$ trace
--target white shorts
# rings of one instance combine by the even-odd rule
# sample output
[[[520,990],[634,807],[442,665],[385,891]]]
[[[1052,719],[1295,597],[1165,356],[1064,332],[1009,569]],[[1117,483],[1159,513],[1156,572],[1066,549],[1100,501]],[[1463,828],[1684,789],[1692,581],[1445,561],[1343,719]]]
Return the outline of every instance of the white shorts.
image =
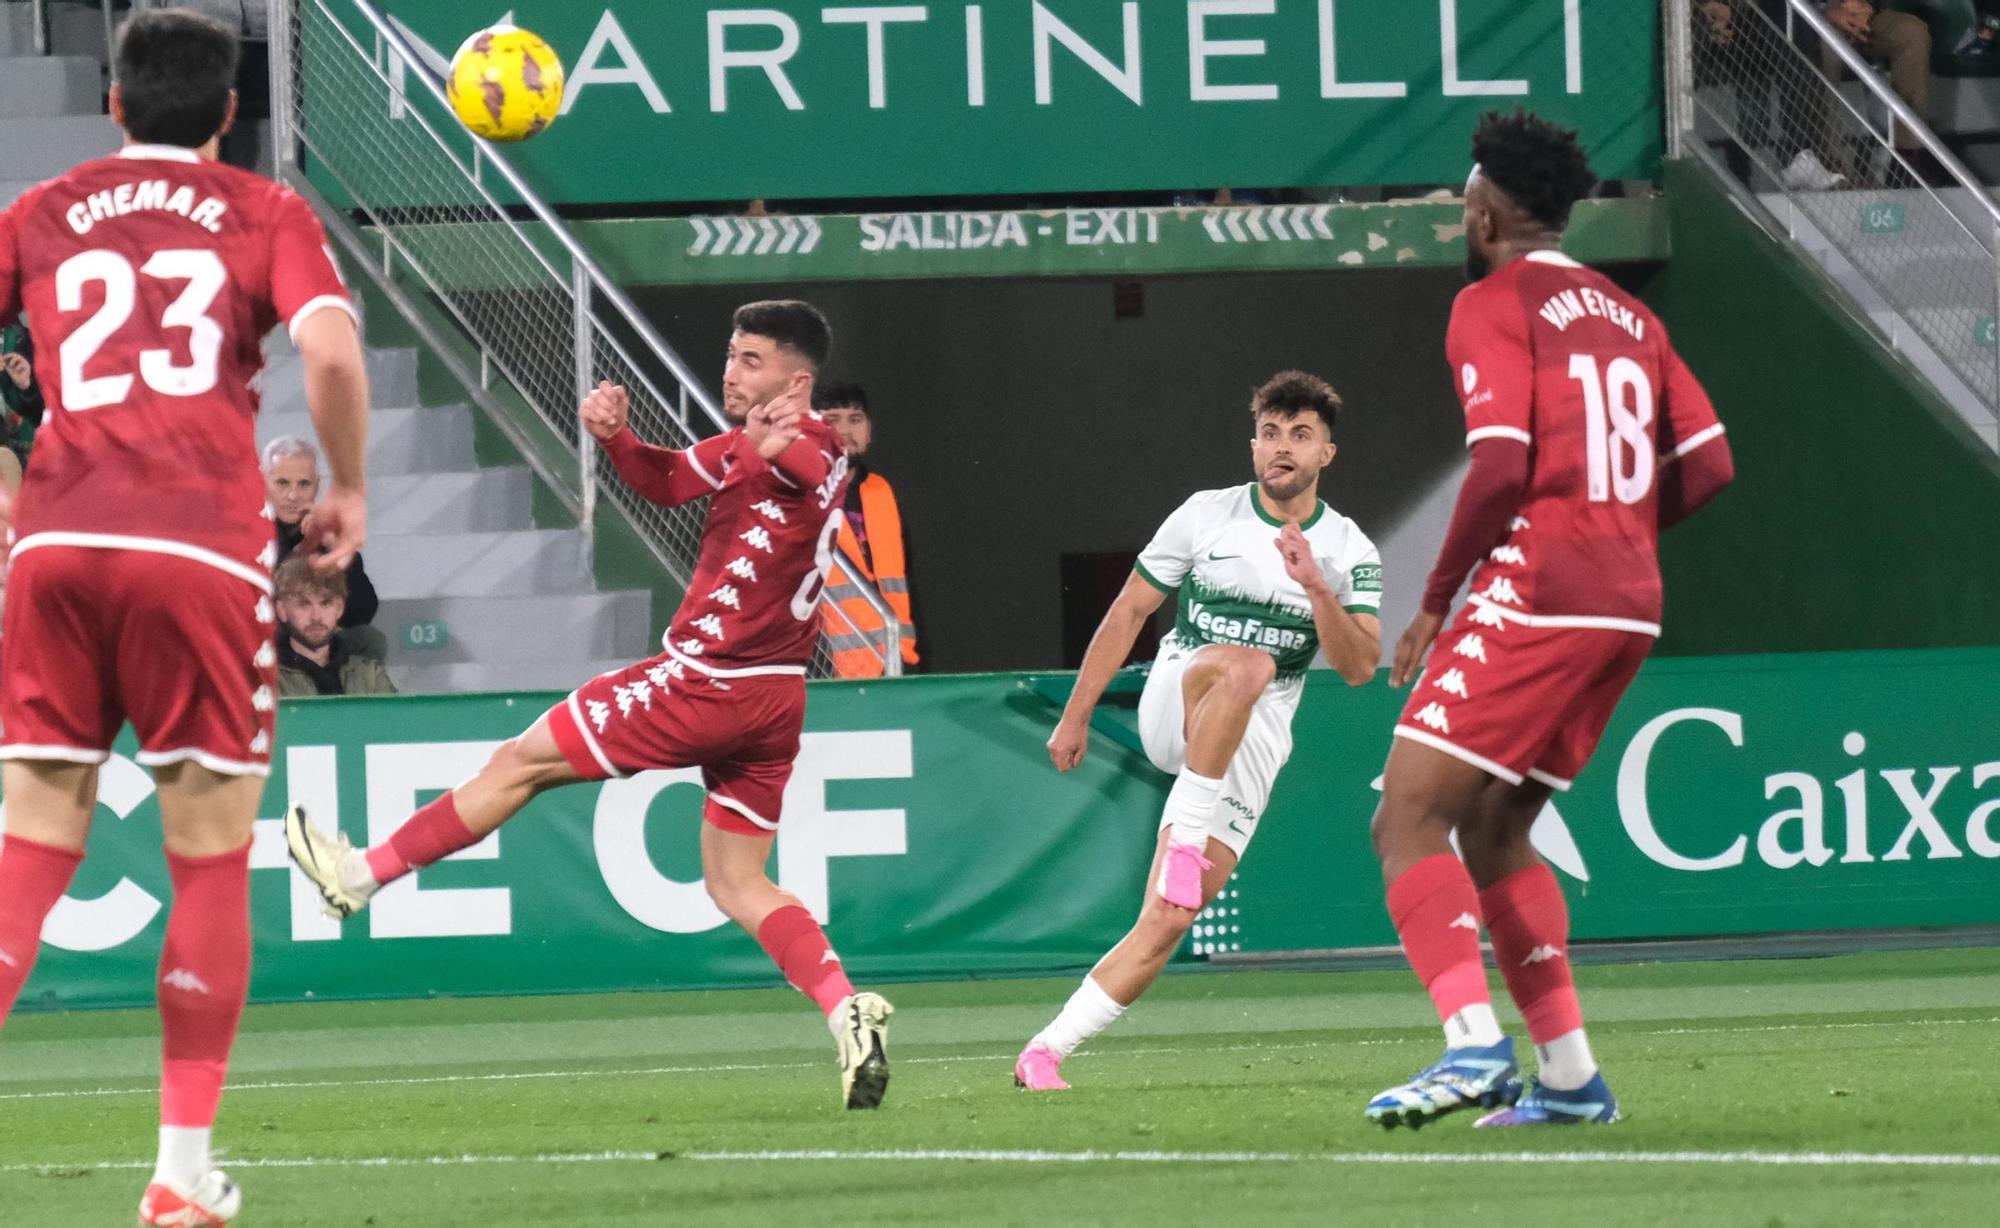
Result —
[[[1299,684],[1269,686],[1254,708],[1243,738],[1225,774],[1210,835],[1242,858],[1268,805],[1275,782],[1292,749],[1292,719],[1297,708]],[[1159,770],[1176,775],[1185,767],[1187,744],[1182,678],[1198,650],[1165,643],[1154,664],[1140,700],[1137,722],[1148,757]]]

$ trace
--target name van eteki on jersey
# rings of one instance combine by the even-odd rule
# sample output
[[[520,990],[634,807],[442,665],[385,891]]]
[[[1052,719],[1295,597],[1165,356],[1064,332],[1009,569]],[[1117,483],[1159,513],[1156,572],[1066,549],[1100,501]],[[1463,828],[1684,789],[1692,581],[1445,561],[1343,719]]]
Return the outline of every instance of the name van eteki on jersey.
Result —
[[[1644,341],[1645,321],[1627,307],[1593,289],[1581,288],[1565,290],[1549,299],[1537,313],[1559,330],[1565,331],[1573,323],[1587,317],[1602,318],[1627,331],[1635,340]]]
[[[86,235],[99,222],[143,211],[168,211],[185,217],[215,234],[221,233],[220,220],[227,211],[227,204],[212,197],[197,200],[194,189],[184,186],[175,188],[166,180],[121,183],[116,188],[93,193],[69,209],[65,219],[77,235]]]

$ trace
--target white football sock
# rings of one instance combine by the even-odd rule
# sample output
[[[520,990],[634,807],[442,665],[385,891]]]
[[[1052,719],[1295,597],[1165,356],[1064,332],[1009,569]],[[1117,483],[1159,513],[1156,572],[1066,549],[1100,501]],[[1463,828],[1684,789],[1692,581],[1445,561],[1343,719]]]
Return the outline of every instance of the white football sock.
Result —
[[[1474,1047],[1487,1047],[1500,1043],[1505,1037],[1490,1003],[1476,1003],[1463,1008],[1444,1022],[1447,1048]]]
[[[210,1155],[211,1128],[202,1128],[162,1126],[159,1131],[159,1150],[153,1181],[170,1183],[183,1192],[188,1191],[206,1177],[213,1167]]]
[[[1179,774],[1171,790],[1163,812],[1171,825],[1171,843],[1193,846],[1205,853],[1212,816],[1217,804],[1222,781],[1216,778],[1210,778],[1185,768]]]
[[[1572,1091],[1583,1087],[1597,1074],[1599,1069],[1583,1029],[1578,1028],[1537,1047],[1539,1080],[1548,1087],[1561,1091]]]
[[[342,857],[338,869],[341,886],[366,901],[381,888],[369,868],[365,849],[353,849]]]
[[[1103,1030],[1123,1014],[1126,1007],[1118,1003],[1091,977],[1087,976],[1056,1018],[1031,1042],[1045,1045],[1065,1059],[1080,1045]]]

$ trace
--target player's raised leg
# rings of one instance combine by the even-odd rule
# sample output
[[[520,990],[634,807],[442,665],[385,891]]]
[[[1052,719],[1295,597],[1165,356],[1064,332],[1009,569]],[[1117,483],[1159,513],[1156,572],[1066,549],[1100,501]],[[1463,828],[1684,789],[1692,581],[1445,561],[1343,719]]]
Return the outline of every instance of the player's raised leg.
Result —
[[[1587,1038],[1568,957],[1569,915],[1559,882],[1532,847],[1530,832],[1552,792],[1541,782],[1529,781],[1505,791],[1489,790],[1477,819],[1460,825],[1459,837],[1467,868],[1480,888],[1480,902],[1497,961],[1537,1051],[1538,1069],[1518,1103],[1480,1119],[1480,1127],[1617,1121],[1620,1111],[1597,1066]]]
[[[1054,1019],[1031,1039],[1016,1061],[1016,1086],[1033,1091],[1067,1090],[1069,1086],[1060,1076],[1060,1066],[1077,1048],[1109,1026],[1153,984],[1183,941],[1198,911],[1170,904],[1153,891],[1147,890],[1137,922],[1118,944],[1099,961]],[[1237,852],[1217,839],[1208,840],[1200,885],[1200,907],[1205,907],[1221,891],[1238,864]],[[1163,826],[1149,881],[1157,881],[1170,853],[1172,833]]]
[[[1476,814],[1490,791],[1509,787],[1480,769],[1429,746],[1398,737],[1393,745],[1385,775],[1383,798],[1371,826],[1375,847],[1382,864],[1391,917],[1410,965],[1425,986],[1444,1026],[1447,1047],[1442,1058],[1402,1085],[1385,1090],[1368,1103],[1367,1117],[1385,1126],[1419,1126],[1457,1110],[1512,1102],[1522,1090],[1511,1041],[1502,1033],[1492,1007],[1480,946],[1480,899],[1474,882],[1449,840],[1462,815]]]
[[[712,792],[702,830],[701,847],[705,886],[718,908],[757,940],[790,984],[815,1002],[823,1012],[839,1048],[844,1105],[850,1109],[879,1107],[888,1086],[887,1022],[894,1009],[879,993],[856,992],[821,926],[797,897],[775,885],[767,875],[773,835],[750,826],[751,821]]]
[[[586,779],[572,764],[552,733],[547,713],[520,736],[502,744],[475,776],[419,809],[383,843],[364,849],[354,849],[344,835],[323,832],[312,825],[303,807],[292,807],[285,824],[292,859],[320,890],[329,916],[344,918],[360,910],[384,886],[482,840],[546,790]]]
[[[1202,882],[1209,865],[1206,853],[1223,778],[1249,724],[1253,710],[1277,673],[1273,656],[1260,650],[1213,644],[1196,653],[1183,674],[1181,683],[1186,724],[1187,755],[1168,797],[1163,818],[1170,831],[1166,853],[1152,880],[1156,893],[1168,903],[1192,912],[1203,908]]]

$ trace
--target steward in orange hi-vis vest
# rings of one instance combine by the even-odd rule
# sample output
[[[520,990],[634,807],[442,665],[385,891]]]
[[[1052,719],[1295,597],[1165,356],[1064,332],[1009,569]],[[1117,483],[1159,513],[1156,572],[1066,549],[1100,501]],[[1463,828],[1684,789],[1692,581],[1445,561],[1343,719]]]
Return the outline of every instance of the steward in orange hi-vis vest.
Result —
[[[829,572],[823,630],[837,678],[882,677],[891,652],[889,629],[857,580],[872,584],[899,621],[900,658],[906,671],[920,662],[908,579],[906,542],[896,496],[886,479],[869,471],[865,459],[872,442],[873,424],[865,391],[857,385],[830,383],[815,388],[814,408],[841,438],[856,472],[838,529],[842,553]],[[858,564],[859,575],[849,575],[849,559]]]

